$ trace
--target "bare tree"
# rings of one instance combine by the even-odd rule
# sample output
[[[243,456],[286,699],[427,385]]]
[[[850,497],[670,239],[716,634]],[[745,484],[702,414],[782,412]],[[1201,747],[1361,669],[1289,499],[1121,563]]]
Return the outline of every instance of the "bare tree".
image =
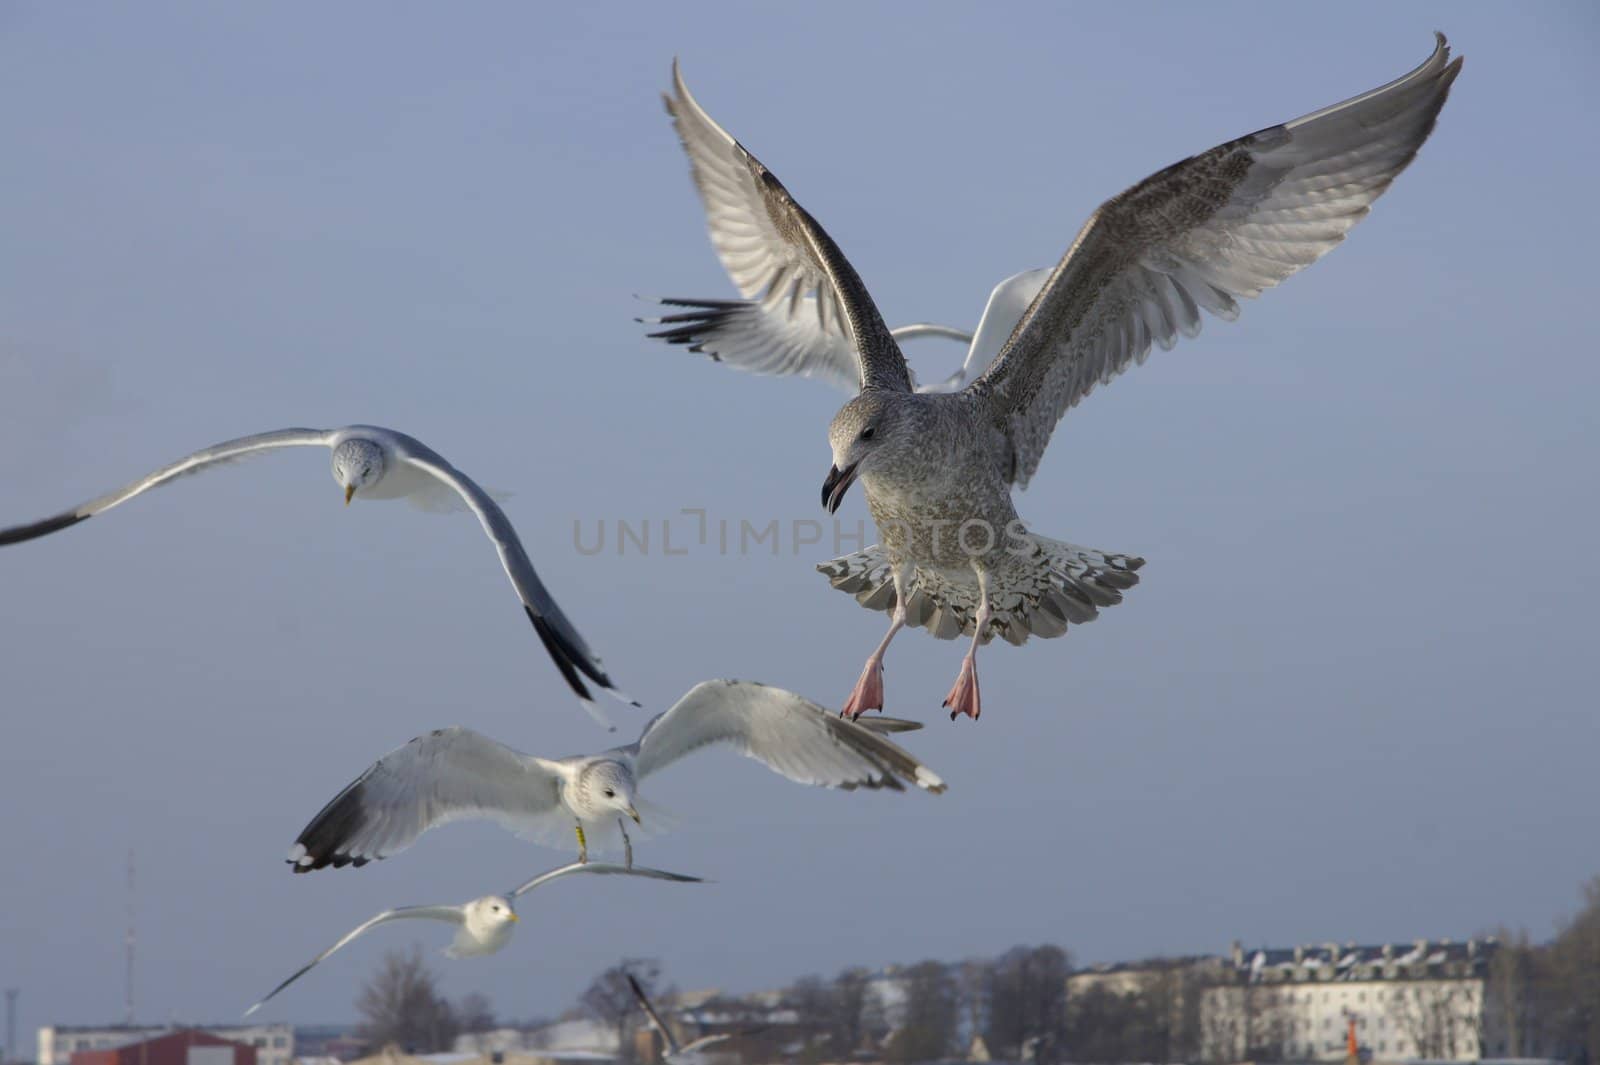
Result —
[[[1201,998],[1199,1026],[1200,1056],[1207,1062],[1274,1059],[1283,1057],[1283,1046],[1291,1033],[1289,1017],[1283,1003],[1282,992],[1273,987],[1256,983],[1241,982],[1220,984],[1198,991]]]
[[[628,981],[630,972],[649,996],[654,996],[660,977],[660,964],[652,959],[625,959],[617,965],[607,969],[594,979],[580,997],[579,1004],[584,1013],[610,1028],[617,1036],[619,1046],[618,1059],[629,1063],[635,1059],[632,1037],[640,1018],[640,1010]]]
[[[1499,945],[1488,963],[1485,1010],[1492,1013],[1505,1037],[1504,1046],[1486,1047],[1485,1051],[1497,1057],[1534,1057],[1540,1054],[1542,1018],[1548,1011],[1542,1000],[1546,997],[1549,965],[1546,950],[1531,944],[1527,930],[1514,931],[1501,926],[1492,935]]]
[[[949,969],[942,963],[929,960],[910,967],[901,973],[901,982],[905,992],[905,1002],[900,1024],[891,1037],[885,1049],[885,1060],[900,1063],[932,1061],[948,1057],[955,1048],[958,1019],[957,984]]]
[[[1033,1057],[1043,1065],[1054,1060],[1054,1048],[1061,1040],[1065,1019],[1066,978],[1070,969],[1070,956],[1059,947],[1047,945],[1032,948],[1016,946],[993,964],[988,1022],[985,1038],[992,1052],[999,1056],[1021,1058],[1025,1043],[1034,1048]]]
[[[887,1026],[882,1015],[881,1005],[870,989],[870,974],[862,968],[848,968],[838,973],[833,982],[834,1000],[830,1046],[835,1050],[836,1060],[845,1060],[874,1041]]]
[[[968,1039],[984,1032],[988,1026],[993,983],[993,965],[987,960],[969,960],[961,963],[957,977],[958,1004],[963,1020],[962,1028]]]
[[[1396,991],[1394,1014],[1402,1031],[1411,1042],[1416,1056],[1427,1058],[1450,1058],[1479,1055],[1481,1043],[1480,1011],[1472,1003],[1473,992],[1469,981],[1451,980],[1426,980]]]
[[[414,946],[409,953],[392,951],[385,955],[378,972],[364,987],[357,1001],[357,1007],[364,1019],[360,1034],[376,1046],[394,1045],[413,1053],[450,1051],[458,1029],[453,1009],[438,992],[435,977],[424,963],[420,948]]]
[[[1563,925],[1550,950],[1550,1010],[1552,1024],[1567,1060],[1586,1064],[1600,1062],[1600,875],[1583,886],[1585,905],[1575,917]]]
[[[805,1065],[826,1061],[836,1056],[831,1046],[835,1025],[835,997],[833,987],[819,976],[811,975],[798,980],[786,991],[785,1004],[796,1013],[795,1032],[803,1044],[798,1058]]]

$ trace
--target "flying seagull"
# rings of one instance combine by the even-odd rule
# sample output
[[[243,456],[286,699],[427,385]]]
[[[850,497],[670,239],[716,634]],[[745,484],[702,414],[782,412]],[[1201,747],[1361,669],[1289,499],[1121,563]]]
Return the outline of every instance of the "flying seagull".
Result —
[[[572,874],[625,875],[668,880],[676,882],[702,882],[701,878],[647,868],[598,863],[573,863],[536,876],[506,894],[484,896],[461,905],[430,905],[401,907],[384,911],[357,926],[286,979],[260,1000],[246,1010],[244,1015],[248,1017],[319,963],[373,927],[386,922],[409,919],[426,919],[446,922],[458,926],[453,941],[443,952],[451,959],[492,954],[499,951],[509,940],[519,918],[514,909],[514,900],[544,883]]]
[[[1061,417],[1094,389],[1146,357],[1153,343],[1165,349],[1200,330],[1202,308],[1227,321],[1238,316],[1240,299],[1258,295],[1329,252],[1368,211],[1428,137],[1461,66],[1440,34],[1434,51],[1418,68],[1387,85],[1284,124],[1261,130],[1170,166],[1110,199],[1091,215],[984,372],[955,393],[917,393],[903,356],[861,280],[838,246],[774,175],[698,106],[674,63],[674,92],[666,101],[708,216],[713,243],[750,305],[737,316],[776,333],[782,307],[812,297],[809,353],[778,362],[780,368],[833,357],[834,377],[860,392],[834,416],[828,433],[833,462],[822,488],[823,506],[835,512],[851,485],[860,479],[882,542],[822,564],[818,570],[867,608],[889,612],[892,621],[842,708],[851,718],[883,705],[882,666],[887,646],[902,626],[922,626],[938,638],[972,637],[957,680],[944,702],[952,716],[982,712],[975,665],[976,649],[997,635],[1016,645],[1031,636],[1056,637],[1121,600],[1144,560],[1047,538],[1026,530],[1014,507],[1011,488],[1027,486]]]
[[[405,434],[377,426],[355,425],[333,430],[290,428],[239,438],[197,451],[114,491],[37,522],[0,529],[0,545],[18,543],[64,529],[117,506],[149,490],[216,465],[283,448],[311,446],[331,448],[333,478],[343,487],[344,500],[405,498],[424,510],[444,510],[467,506],[478,516],[543,646],[586,710],[601,724],[614,731],[592,699],[585,677],[623,702],[639,705],[617,690],[600,661],[561,610],[536,573],[511,522],[491,495],[427,445]]]
[[[640,985],[631,972],[625,972],[626,979],[634,995],[652,1027],[659,1033],[665,1045],[663,1060],[670,1065],[699,1065],[704,1059],[702,1052],[705,1048],[731,1038],[728,1033],[714,1034],[702,1036],[682,1046],[654,1008]]]
[[[587,860],[589,843],[608,847],[615,823],[628,865],[633,851],[623,818],[645,825],[637,790],[641,780],[709,744],[727,743],[795,782],[828,787],[904,790],[904,781],[938,794],[945,782],[906,751],[873,731],[841,719],[795,693],[752,682],[713,680],[697,684],[672,707],[649,722],[637,742],[593,754],[551,760],[524,754],[462,727],[442,729],[417,738],[384,756],[324,807],[301,832],[287,859],[298,874],[326,867],[360,866],[403,850],[433,825],[464,818],[492,818],[519,834],[554,846],[575,834],[581,863]]]

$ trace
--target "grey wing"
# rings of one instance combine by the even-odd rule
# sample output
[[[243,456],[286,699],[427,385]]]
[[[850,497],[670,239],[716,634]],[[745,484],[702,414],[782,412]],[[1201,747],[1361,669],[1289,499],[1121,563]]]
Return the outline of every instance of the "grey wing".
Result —
[[[1093,389],[1146,357],[1153,342],[1165,349],[1199,331],[1201,308],[1229,321],[1238,315],[1240,298],[1253,298],[1328,253],[1359,222],[1426,141],[1461,66],[1439,34],[1435,51],[1422,65],[1394,82],[1302,118],[1243,137],[1167,168],[1104,203],[1088,220],[994,363],[969,389],[984,401],[1013,448],[1013,481],[1024,486],[1035,471],[1059,418]]]
[[[906,782],[936,793],[946,789],[943,781],[907,751],[882,736],[842,718],[792,692],[752,682],[715,680],[702,682],[647,726],[638,743],[627,749],[634,755],[636,776],[642,778],[706,745],[725,742],[791,780],[812,785],[851,789],[858,787],[901,789]]]
[[[692,1054],[704,1050],[708,1047],[732,1038],[732,1033],[716,1033],[698,1038],[683,1048],[683,1053]]]
[[[333,435],[326,430],[290,428],[231,440],[200,450],[109,493],[47,518],[32,523],[0,529],[0,545],[25,541],[68,527],[116,506],[144,492],[165,484],[179,477],[199,472],[212,466],[276,448],[296,446],[328,446]]]
[[[319,963],[376,925],[394,920],[415,918],[440,920],[459,925],[464,922],[464,914],[459,906],[414,906],[393,909],[382,912],[358,926],[300,968],[244,1012],[244,1016],[248,1017]]]
[[[882,714],[858,719],[854,722],[859,726],[881,735],[918,731],[924,728],[924,724],[920,721],[883,716]]]
[[[854,268],[819,224],[795,201],[780,181],[697,104],[673,61],[673,94],[663,98],[690,161],[693,177],[705,208],[712,241],[727,271],[746,300],[724,335],[739,364],[769,372],[808,373],[848,387],[911,391],[912,383],[904,358]]]
[[[698,300],[664,297],[659,303],[683,310],[639,321],[667,327],[647,335],[710,356],[712,360],[743,370],[763,374],[815,378],[853,395],[861,384],[860,362],[849,339],[839,331],[823,329],[815,295],[806,295],[790,314],[787,304],[775,311],[760,300]],[[930,337],[954,340],[970,345],[974,335],[952,327],[931,323],[913,323],[890,330],[896,342]],[[1026,300],[1008,325],[1008,331],[1026,305]],[[949,381],[962,381],[965,375],[958,371]],[[917,391],[932,391],[927,387],[918,387]]]
[[[650,1024],[660,1035],[666,1044],[668,1054],[677,1054],[680,1050],[678,1041],[656,1011],[634,976],[625,970],[626,979],[639,1005],[646,1015]]]
[[[455,819],[491,818],[524,835],[547,836],[570,826],[559,800],[559,772],[552,763],[516,751],[465,728],[455,727],[431,731],[388,753],[330,801],[301,832],[288,858],[297,874],[327,867],[359,866],[404,850],[429,828]]]
[[[486,534],[495,546],[504,569],[549,656],[584,707],[604,728],[615,729],[598,709],[584,681],[586,677],[621,701],[637,705],[630,697],[618,690],[599,659],[569,620],[540,580],[511,522],[497,502],[473,480],[436,454],[413,441],[407,441],[402,454],[408,463],[454,489],[477,516]]]
[[[703,878],[639,866],[629,866],[597,862],[580,862],[567,865],[541,874],[527,881],[509,893],[509,897],[516,898],[550,881],[574,874],[633,876],[684,883],[703,882]]]

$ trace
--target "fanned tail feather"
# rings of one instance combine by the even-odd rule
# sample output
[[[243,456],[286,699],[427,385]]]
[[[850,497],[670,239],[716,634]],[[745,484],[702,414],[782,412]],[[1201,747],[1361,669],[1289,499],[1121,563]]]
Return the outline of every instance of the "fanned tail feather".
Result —
[[[1138,583],[1142,558],[1088,548],[1026,533],[1026,549],[1007,553],[990,568],[991,623],[986,639],[996,635],[1018,646],[1032,636],[1051,638],[1064,635],[1070,626],[1094,620],[1101,609],[1122,602],[1122,592]],[[976,578],[968,574],[916,566],[912,577],[906,607],[907,625],[924,628],[939,639],[973,635],[978,604]],[[835,588],[850,594],[865,608],[889,612],[898,604],[889,558],[881,545],[874,545],[817,566]]]

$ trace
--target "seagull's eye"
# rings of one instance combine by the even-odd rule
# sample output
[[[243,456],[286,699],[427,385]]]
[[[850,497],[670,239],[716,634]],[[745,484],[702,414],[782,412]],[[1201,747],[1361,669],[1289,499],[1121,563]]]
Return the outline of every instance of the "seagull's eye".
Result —
[[[873,439],[875,432],[875,426],[868,426],[861,431],[859,438],[864,441]]]
[[[610,798],[615,798],[615,793],[614,789],[607,788],[604,792],[605,797]]]
[[[361,476],[366,477],[370,475],[371,471],[370,465],[362,469]]]

